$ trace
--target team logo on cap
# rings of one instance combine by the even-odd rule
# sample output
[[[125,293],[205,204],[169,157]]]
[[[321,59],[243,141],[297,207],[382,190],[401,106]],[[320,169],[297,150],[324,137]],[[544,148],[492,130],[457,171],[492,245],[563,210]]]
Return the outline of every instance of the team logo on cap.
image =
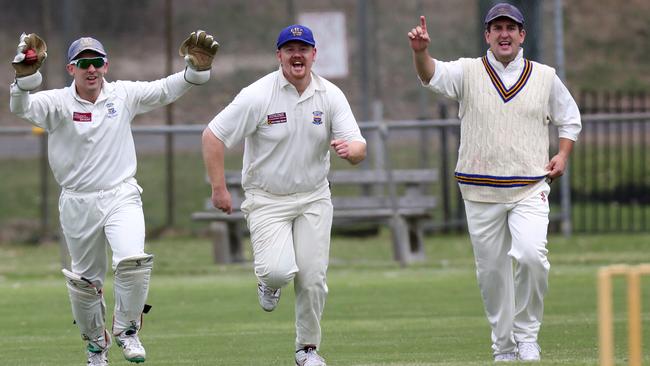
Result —
[[[303,32],[303,29],[299,27],[293,27],[295,28],[291,28],[290,31],[294,37],[298,37],[302,36]]]
[[[93,39],[89,37],[84,37],[80,39],[80,46],[85,47],[94,45],[93,44]]]
[[[315,125],[319,125],[322,124],[322,118],[323,112],[321,111],[314,111],[313,114],[313,119],[312,123]]]

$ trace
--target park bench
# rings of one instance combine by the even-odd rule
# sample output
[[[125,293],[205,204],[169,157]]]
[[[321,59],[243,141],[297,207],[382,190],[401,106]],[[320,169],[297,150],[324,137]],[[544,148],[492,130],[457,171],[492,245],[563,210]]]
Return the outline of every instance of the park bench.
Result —
[[[423,223],[430,218],[432,211],[436,204],[436,198],[430,193],[432,184],[438,181],[437,171],[433,169],[403,169],[395,170],[361,169],[331,170],[328,178],[332,188],[333,228],[365,223],[379,223],[388,225],[391,232],[394,259],[403,265],[416,261],[423,260],[425,256],[423,244]],[[213,208],[210,198],[205,201],[205,210],[192,213],[192,220],[211,222],[211,230],[214,234],[213,251],[215,263],[227,263],[243,261],[242,237],[246,230],[245,216],[239,209],[244,199],[244,195],[241,185],[241,173],[237,171],[227,171],[225,175],[227,187],[232,196],[233,212],[229,215]],[[367,191],[362,194],[358,193],[351,195],[348,191],[363,190]]]

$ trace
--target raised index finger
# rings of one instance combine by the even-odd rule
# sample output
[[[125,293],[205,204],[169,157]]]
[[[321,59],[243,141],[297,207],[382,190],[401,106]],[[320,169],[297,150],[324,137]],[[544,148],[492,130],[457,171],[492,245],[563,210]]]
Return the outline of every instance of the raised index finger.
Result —
[[[426,32],[427,27],[426,24],[426,20],[425,16],[421,15],[423,16],[420,16],[421,26],[422,30]]]

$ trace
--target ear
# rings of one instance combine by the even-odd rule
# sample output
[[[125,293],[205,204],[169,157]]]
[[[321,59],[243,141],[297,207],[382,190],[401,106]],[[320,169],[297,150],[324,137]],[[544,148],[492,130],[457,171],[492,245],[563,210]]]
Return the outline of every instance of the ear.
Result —
[[[523,29],[520,32],[521,38],[521,42],[523,45],[526,36],[526,32],[525,29]]]
[[[66,67],[66,69],[69,75],[72,76],[74,75],[74,70],[75,66],[73,65],[67,64]]]
[[[277,51],[276,49],[276,56],[279,63],[281,63],[281,52],[279,48]]]
[[[316,47],[313,47],[312,56],[313,56],[313,60],[316,61],[317,50]]]
[[[489,44],[489,29],[486,29],[484,33],[484,38],[486,43]]]

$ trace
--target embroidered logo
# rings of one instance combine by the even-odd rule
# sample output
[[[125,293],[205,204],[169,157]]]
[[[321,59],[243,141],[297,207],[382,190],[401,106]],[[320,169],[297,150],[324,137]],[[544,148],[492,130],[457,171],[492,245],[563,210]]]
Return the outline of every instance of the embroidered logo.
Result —
[[[287,117],[285,112],[279,112],[281,113],[276,113],[268,115],[267,116],[267,124],[271,125],[274,124],[287,123]]]
[[[117,111],[115,108],[113,103],[108,103],[106,104],[107,112],[107,117],[109,118],[113,118],[117,116]]]
[[[92,113],[88,112],[73,112],[73,121],[78,122],[92,122]]]
[[[294,37],[298,37],[302,36],[303,32],[303,29],[299,27],[294,27],[293,29],[292,27],[290,31]]]
[[[322,118],[323,112],[321,111],[314,111],[313,114],[313,119],[312,123],[315,125],[320,125],[323,123]]]
[[[542,192],[540,193],[541,199],[543,202],[546,202],[546,197],[544,192]]]

